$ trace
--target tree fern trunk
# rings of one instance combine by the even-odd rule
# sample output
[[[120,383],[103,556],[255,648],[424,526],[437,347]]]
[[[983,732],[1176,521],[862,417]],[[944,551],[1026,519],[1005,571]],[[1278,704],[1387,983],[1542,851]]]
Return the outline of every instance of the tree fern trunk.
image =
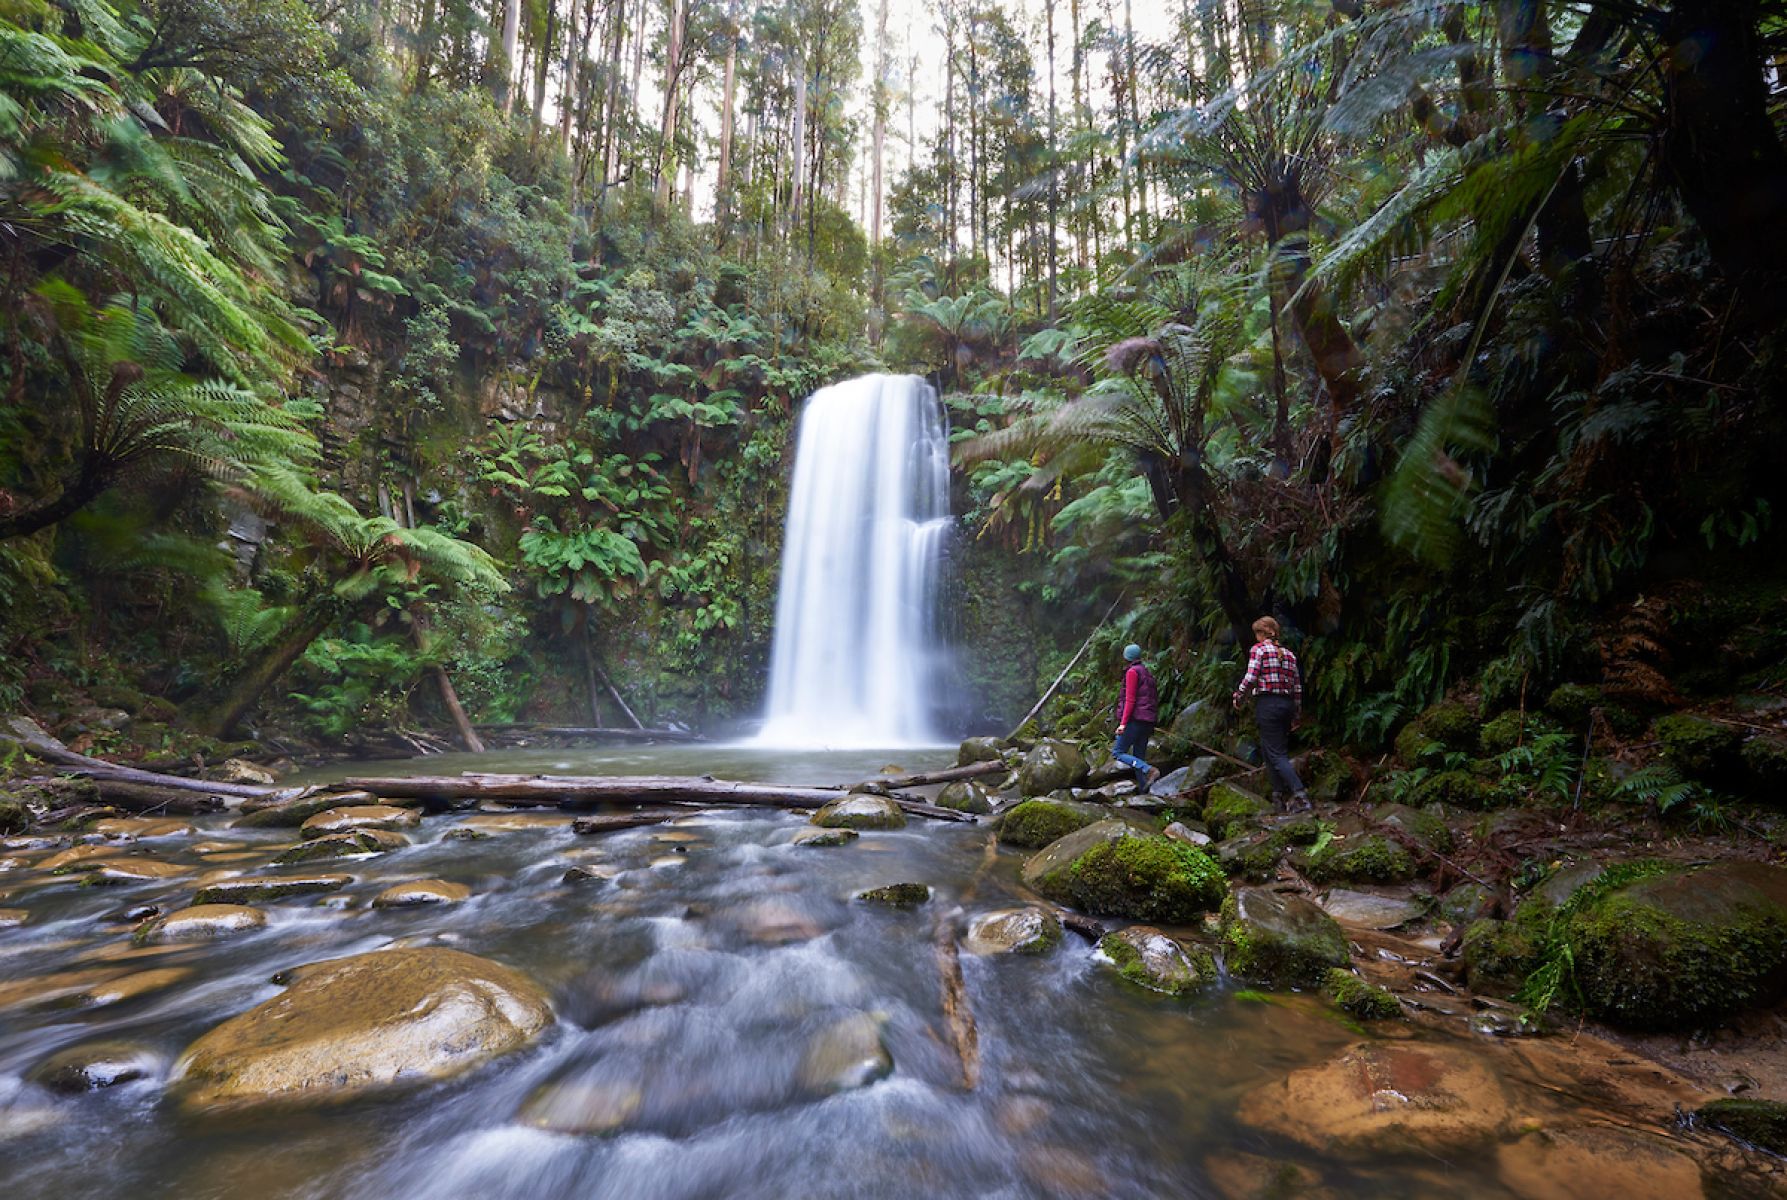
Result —
[[[231,686],[224,699],[205,723],[206,731],[217,738],[228,738],[246,714],[258,703],[262,696],[346,610],[347,606],[331,594],[306,606],[286,627],[259,660],[245,669]]]

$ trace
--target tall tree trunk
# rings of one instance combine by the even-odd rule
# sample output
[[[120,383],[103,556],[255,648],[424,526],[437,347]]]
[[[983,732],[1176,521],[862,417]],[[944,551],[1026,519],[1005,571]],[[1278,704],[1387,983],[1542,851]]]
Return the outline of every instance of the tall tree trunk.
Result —
[[[230,736],[247,713],[258,703],[262,696],[349,607],[337,597],[330,593],[309,603],[291,620],[261,657],[242,672],[228,690],[224,698],[205,722],[206,730],[212,737],[225,738]]]
[[[435,682],[443,704],[465,749],[473,753],[484,753],[485,747],[472,725],[447,672],[442,664],[428,667],[428,672]],[[429,631],[425,614],[418,611],[411,614],[411,628],[412,638],[418,650],[424,653],[428,651]]]
[[[421,91],[429,81],[439,40],[438,17],[438,0],[424,0],[417,35],[417,56],[411,84],[412,91]]]
[[[656,203],[661,210],[667,209],[676,173],[675,139],[680,108],[680,79],[682,71],[683,40],[686,17],[685,0],[671,0],[666,59],[663,107],[660,126],[660,141],[656,174]]]
[[[492,64],[492,89],[506,116],[512,112],[513,100],[513,80],[519,35],[520,0],[503,0],[500,53]]]
[[[535,76],[533,106],[533,123],[535,135],[544,127],[544,110],[548,78],[552,57],[552,49],[557,35],[557,5],[555,0],[546,0],[546,19],[542,42],[536,49],[534,56]],[[573,7],[576,0],[569,0]]]
[[[884,156],[888,111],[890,99],[887,83],[888,64],[887,43],[888,0],[879,0],[877,13],[873,127],[872,137],[873,149],[870,243],[872,250],[878,251],[882,241],[884,170]],[[880,297],[880,270],[878,265],[875,272],[877,301]]]
[[[1057,311],[1058,285],[1057,265],[1058,249],[1058,215],[1060,184],[1058,175],[1059,149],[1056,85],[1056,35],[1055,28],[1056,0],[1044,0],[1046,20],[1046,45],[1048,84],[1048,142],[1046,160],[1048,176],[1047,229],[1047,318],[1053,322]]]
[[[797,62],[795,68],[795,97],[794,101],[792,151],[793,161],[790,212],[794,228],[798,228],[803,206],[803,188],[805,180],[805,163],[808,84],[805,64]]]
[[[735,117],[736,71],[739,31],[736,26],[736,10],[728,16],[727,35],[727,54],[724,71],[719,156],[716,186],[716,221],[720,243],[724,243],[730,223],[732,208],[732,165]]]

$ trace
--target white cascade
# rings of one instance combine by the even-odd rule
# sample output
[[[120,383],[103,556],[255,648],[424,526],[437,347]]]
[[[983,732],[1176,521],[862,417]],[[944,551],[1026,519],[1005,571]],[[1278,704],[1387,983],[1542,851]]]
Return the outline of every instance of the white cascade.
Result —
[[[938,589],[949,527],[948,433],[934,389],[918,376],[868,375],[820,389],[808,399],[800,419],[776,614],[766,721],[760,740],[782,746],[889,747],[935,743],[934,719],[946,670],[938,617]]]

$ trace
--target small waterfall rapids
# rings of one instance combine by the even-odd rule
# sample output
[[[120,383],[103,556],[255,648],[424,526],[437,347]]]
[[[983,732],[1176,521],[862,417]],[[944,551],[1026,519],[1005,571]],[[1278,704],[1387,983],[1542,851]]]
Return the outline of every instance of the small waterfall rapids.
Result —
[[[778,597],[765,727],[759,740],[782,746],[886,747],[936,743],[935,714],[944,697],[947,662],[940,632],[938,596],[949,530],[948,432],[934,389],[918,376],[868,375],[820,389],[808,399],[800,419]]]

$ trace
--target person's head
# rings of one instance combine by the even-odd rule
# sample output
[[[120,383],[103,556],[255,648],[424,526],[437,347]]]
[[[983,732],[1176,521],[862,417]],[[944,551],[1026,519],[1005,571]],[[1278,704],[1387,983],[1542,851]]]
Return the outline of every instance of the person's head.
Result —
[[[1140,662],[1142,655],[1142,648],[1137,644],[1131,643],[1124,648],[1123,656],[1126,663],[1135,663]]]
[[[1257,641],[1276,641],[1279,636],[1280,630],[1279,623],[1273,618],[1269,616],[1263,616],[1252,623],[1252,629]]]

